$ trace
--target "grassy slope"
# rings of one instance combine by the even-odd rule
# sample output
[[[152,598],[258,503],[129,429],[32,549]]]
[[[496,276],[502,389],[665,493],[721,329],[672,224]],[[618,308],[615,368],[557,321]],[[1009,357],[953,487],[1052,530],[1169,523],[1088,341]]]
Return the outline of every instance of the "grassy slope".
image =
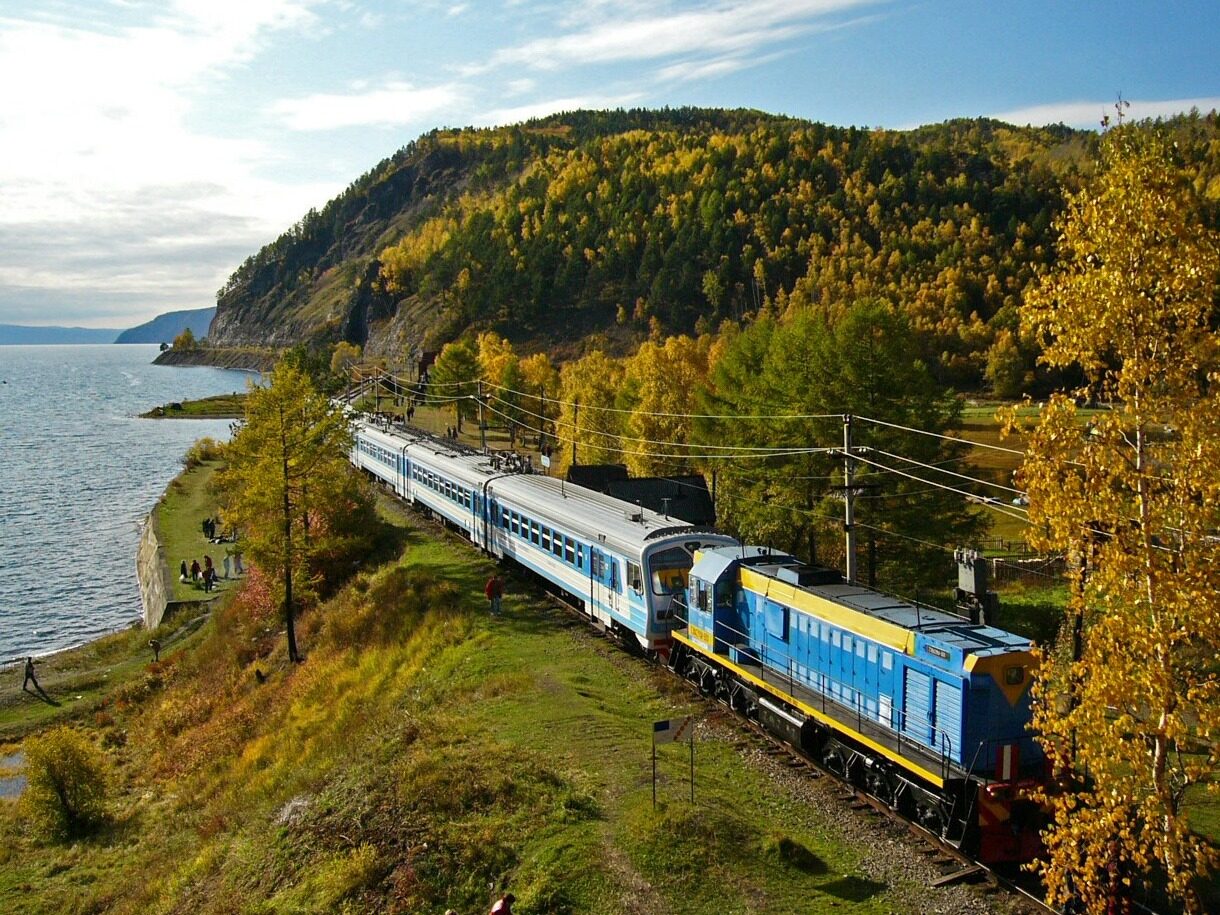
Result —
[[[191,419],[212,418],[237,418],[244,415],[245,393],[237,393],[223,394],[198,399],[172,403],[157,407],[147,413],[141,415],[145,418],[187,418]]]
[[[697,750],[697,805],[688,805],[684,747],[661,748],[660,810],[650,809],[649,722],[691,709],[679,685],[589,634],[512,582],[505,620],[484,617],[480,586],[490,566],[466,547],[411,531],[404,559],[375,573],[362,575],[332,603],[301,621],[308,662],[289,670],[273,619],[237,600],[163,665],[139,668],[87,722],[116,765],[115,822],[102,834],[71,846],[43,846],[23,834],[15,806],[0,805],[0,910],[30,912],[256,912],[485,910],[493,890],[510,884],[529,912],[889,911],[920,888],[887,886],[861,876],[860,863],[870,850],[842,839],[831,813],[798,803],[732,750],[732,732],[701,728]],[[260,633],[270,656],[257,655]]]
[[[201,600],[210,597],[197,582],[179,582],[179,563],[185,559],[189,568],[192,560],[198,560],[202,568],[205,555],[211,555],[219,576],[223,574],[223,556],[234,544],[210,544],[202,533],[202,520],[207,517],[218,517],[219,513],[216,497],[211,488],[212,477],[221,464],[217,461],[205,461],[192,471],[179,476],[169,487],[155,509],[157,515],[158,533],[170,566],[174,587],[173,600]],[[231,582],[221,579],[212,595],[227,593],[233,586]]]

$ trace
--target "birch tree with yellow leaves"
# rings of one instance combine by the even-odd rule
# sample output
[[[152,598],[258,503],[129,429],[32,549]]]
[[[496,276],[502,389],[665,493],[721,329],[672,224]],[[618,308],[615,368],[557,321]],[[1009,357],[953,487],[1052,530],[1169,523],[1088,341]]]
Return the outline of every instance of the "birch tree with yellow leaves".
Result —
[[[1151,128],[1126,125],[1103,136],[1097,173],[1071,198],[1059,223],[1058,262],[1027,299],[1022,314],[1023,327],[1041,341],[1048,366],[1080,371],[1081,388],[1051,398],[1032,433],[1021,479],[1029,494],[1031,540],[1036,548],[1063,552],[1072,558],[1072,587],[1060,644],[1043,650],[1034,725],[1069,789],[1047,794],[1052,817],[1041,867],[1052,904],[1074,903],[1093,913],[1137,891],[1177,899],[1189,913],[1204,910],[1196,879],[1216,865],[1216,854],[1190,828],[1186,798],[1215,788],[1220,754],[1220,425],[1220,354],[1215,327],[1220,245],[1201,220],[1199,203],[1169,144]],[[1082,416],[1078,403],[1100,408]]]

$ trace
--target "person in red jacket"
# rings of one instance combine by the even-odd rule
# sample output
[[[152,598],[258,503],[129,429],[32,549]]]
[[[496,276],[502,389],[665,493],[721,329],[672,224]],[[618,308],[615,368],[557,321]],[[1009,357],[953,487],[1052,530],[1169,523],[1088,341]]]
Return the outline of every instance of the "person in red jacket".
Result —
[[[495,903],[490,911],[490,915],[512,915],[512,906],[515,901],[515,896],[511,893],[507,893]]]
[[[485,595],[490,603],[490,611],[493,616],[499,616],[501,612],[501,606],[504,589],[503,583],[498,574],[493,574],[486,584],[485,589]]]

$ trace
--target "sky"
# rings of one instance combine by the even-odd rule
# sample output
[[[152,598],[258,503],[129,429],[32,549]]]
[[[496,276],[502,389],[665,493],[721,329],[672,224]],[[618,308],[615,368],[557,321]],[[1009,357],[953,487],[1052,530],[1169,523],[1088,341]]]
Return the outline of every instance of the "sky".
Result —
[[[747,107],[839,125],[902,128],[959,117],[991,116],[1019,124],[1065,123],[1092,129],[1121,94],[1136,119],[1220,106],[1220,2],[1096,2],[1092,0],[613,0],[149,0],[0,0],[0,323],[128,328],[167,311],[213,305],[216,291],[243,260],[397,149],[434,127],[491,126],[576,108],[682,106]]]

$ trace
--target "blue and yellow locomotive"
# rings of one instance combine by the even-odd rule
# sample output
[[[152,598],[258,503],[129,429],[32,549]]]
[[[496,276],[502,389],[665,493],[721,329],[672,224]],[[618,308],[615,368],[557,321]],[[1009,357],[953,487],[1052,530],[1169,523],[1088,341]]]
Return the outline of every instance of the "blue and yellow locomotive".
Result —
[[[1044,757],[1029,733],[1032,644],[1024,638],[937,609],[918,606],[845,581],[837,572],[806,566],[793,557],[760,547],[701,549],[689,577],[685,627],[675,630],[670,666],[718,698],[936,832],[970,846],[983,861],[1025,861],[1037,854],[1037,807],[1019,796],[1043,775]]]

